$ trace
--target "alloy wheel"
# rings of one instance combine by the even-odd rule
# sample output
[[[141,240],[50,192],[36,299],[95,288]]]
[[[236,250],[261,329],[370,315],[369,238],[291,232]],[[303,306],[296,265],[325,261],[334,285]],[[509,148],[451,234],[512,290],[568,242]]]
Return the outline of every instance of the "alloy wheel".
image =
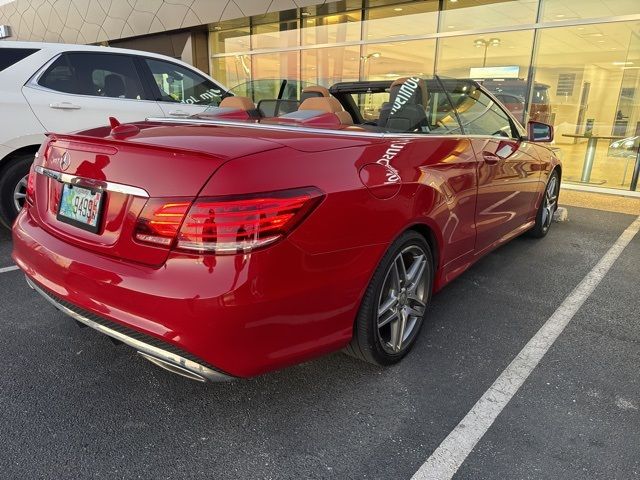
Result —
[[[413,338],[418,331],[425,312],[428,295],[427,262],[427,255],[419,246],[413,245],[405,248],[396,256],[386,272],[377,307],[377,335],[383,349],[387,352],[393,354],[399,354],[410,344]]]
[[[552,175],[548,183],[543,200],[542,221],[543,229],[547,230],[551,225],[554,213],[557,207],[557,200],[558,196],[557,193],[558,177],[556,175]]]
[[[16,211],[20,211],[24,204],[26,198],[28,181],[28,175],[25,175],[16,185],[14,189],[13,196],[13,200]]]

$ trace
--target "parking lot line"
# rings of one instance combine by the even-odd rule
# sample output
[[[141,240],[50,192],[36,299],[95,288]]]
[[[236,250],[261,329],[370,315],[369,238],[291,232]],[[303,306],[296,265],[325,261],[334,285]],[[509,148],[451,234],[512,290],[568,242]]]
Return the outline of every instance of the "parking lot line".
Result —
[[[526,345],[454,429],[413,476],[411,480],[420,480],[451,479],[479,441],[491,426],[501,412],[520,388],[583,304],[593,292],[625,248],[640,230],[640,215],[621,235],[596,265],[583,279]]]
[[[14,271],[19,269],[19,267],[15,265],[12,265],[14,266],[0,268],[0,273],[4,273]]]

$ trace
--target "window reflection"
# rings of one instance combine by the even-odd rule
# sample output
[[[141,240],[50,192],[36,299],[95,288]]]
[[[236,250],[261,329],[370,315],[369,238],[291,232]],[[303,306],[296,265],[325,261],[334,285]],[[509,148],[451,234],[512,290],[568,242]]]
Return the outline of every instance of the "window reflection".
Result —
[[[310,83],[329,87],[334,83],[342,81],[354,81],[359,79],[359,63],[360,49],[357,45],[347,47],[338,47],[302,50],[301,54],[302,76],[302,80]]]
[[[356,41],[360,40],[361,32],[361,10],[349,12],[342,14],[338,14],[315,17],[303,17],[302,22],[302,45],[316,45]]]
[[[636,0],[615,0],[611,1],[595,0],[543,0],[542,5],[542,21],[548,22],[572,20],[613,16],[618,15],[625,15],[636,14],[640,12],[640,3]]]
[[[432,76],[434,68],[436,42],[434,38],[427,40],[403,41],[398,42],[363,46],[362,53],[360,59],[361,79],[380,80],[395,79],[400,77],[416,75],[423,76]]]
[[[565,170],[564,178],[573,181],[616,187],[628,187],[637,150],[623,151],[625,143],[634,144],[632,138],[640,133],[640,42],[636,32],[640,24],[635,22],[544,29],[539,32],[538,54],[534,61],[536,67],[535,82],[549,86],[548,92],[551,109],[551,119],[555,129],[555,144],[562,156]]]
[[[438,1],[433,0],[395,4],[388,6],[368,9],[366,13],[366,20],[363,25],[363,39],[368,40],[380,39],[387,40],[391,38],[412,35],[422,35],[437,32],[438,8]]]
[[[538,0],[513,0],[509,1],[495,0],[444,0],[444,9],[441,14],[441,30],[446,32],[451,31],[461,31],[495,27],[501,27],[522,24],[530,24],[535,23],[538,9]]]

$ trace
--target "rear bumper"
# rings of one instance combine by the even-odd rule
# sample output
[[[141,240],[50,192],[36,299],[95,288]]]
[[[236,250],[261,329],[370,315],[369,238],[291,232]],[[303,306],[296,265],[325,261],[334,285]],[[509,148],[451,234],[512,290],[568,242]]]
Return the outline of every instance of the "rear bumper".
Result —
[[[43,229],[23,209],[14,226],[14,259],[32,284],[54,305],[72,317],[146,354],[209,380],[218,380],[230,377],[247,377],[295,364],[345,346],[351,338],[353,323],[361,296],[385,246],[376,246],[318,255],[308,255],[286,240],[265,250],[245,255],[199,257],[173,253],[159,269],[99,255],[64,242]]]
[[[232,377],[224,374],[207,365],[203,365],[199,359],[171,345],[114,323],[97,315],[84,311],[46,291],[26,277],[27,284],[59,310],[76,320],[135,349],[141,355],[160,366],[175,373],[197,381],[223,381],[232,379]]]

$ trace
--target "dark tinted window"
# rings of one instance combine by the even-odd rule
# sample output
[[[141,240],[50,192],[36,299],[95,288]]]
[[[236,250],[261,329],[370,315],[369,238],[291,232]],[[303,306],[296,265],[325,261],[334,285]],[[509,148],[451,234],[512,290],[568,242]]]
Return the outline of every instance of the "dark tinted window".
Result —
[[[139,99],[145,99],[145,94],[135,65],[134,58],[126,55],[94,53],[70,53],[61,55],[47,70],[39,81],[40,85],[60,92],[114,98]]]
[[[74,71],[69,64],[65,55],[62,55],[49,67],[37,82],[42,86],[59,92],[68,93],[77,93],[76,88],[76,83]]]
[[[38,49],[10,48],[0,48],[0,71],[1,71],[13,65],[34,53],[38,51]]]
[[[442,80],[457,112],[465,134],[512,137],[514,134],[510,118],[489,96],[482,92],[474,82],[453,80]]]
[[[194,72],[179,65],[164,61],[146,58],[145,60],[153,76],[154,81],[158,88],[160,97],[156,100],[162,101],[201,105],[211,105],[216,106],[220,103],[223,92],[221,88],[206,78]]]

